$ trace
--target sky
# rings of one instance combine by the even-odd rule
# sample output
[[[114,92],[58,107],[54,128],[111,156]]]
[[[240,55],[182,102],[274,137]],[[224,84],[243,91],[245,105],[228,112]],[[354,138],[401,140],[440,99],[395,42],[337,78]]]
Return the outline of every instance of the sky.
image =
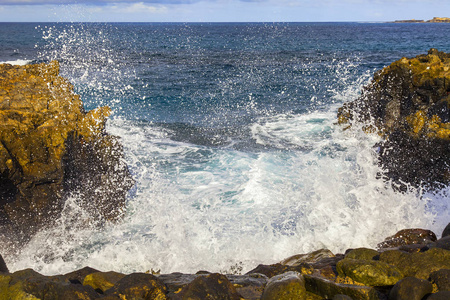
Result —
[[[426,20],[436,17],[450,17],[450,1],[444,0],[144,0],[140,1],[122,0],[80,0],[76,1],[60,0],[0,0],[0,22],[150,22],[353,22],[379,22],[408,19],[422,19]]]

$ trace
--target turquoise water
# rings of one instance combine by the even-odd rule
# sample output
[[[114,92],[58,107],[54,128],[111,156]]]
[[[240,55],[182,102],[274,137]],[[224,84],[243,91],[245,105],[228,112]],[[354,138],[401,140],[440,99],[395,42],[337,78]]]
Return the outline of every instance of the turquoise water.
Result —
[[[375,71],[404,56],[410,57],[427,52],[432,47],[449,52],[449,24],[278,23],[154,23],[64,24],[0,23],[0,61],[21,64],[58,59],[61,64],[61,74],[71,81],[89,109],[107,104],[114,111],[106,127],[110,133],[119,136],[124,146],[126,161],[137,183],[128,196],[126,218],[120,223],[97,229],[88,212],[79,207],[76,195],[67,200],[65,210],[56,228],[41,232],[19,253],[4,255],[11,270],[31,267],[46,274],[64,273],[87,265],[102,270],[128,272],[161,269],[163,273],[176,271],[195,272],[201,269],[220,271],[237,264],[248,270],[260,263],[273,263],[292,255],[325,247],[337,253],[351,247],[373,247],[387,236],[407,227],[422,227],[435,230],[438,235],[448,222],[448,188],[433,194],[411,189],[405,193],[396,193],[389,184],[376,178],[380,170],[376,164],[376,136],[368,136],[357,128],[345,132],[335,124],[337,107],[358,97],[362,86],[369,81]]]

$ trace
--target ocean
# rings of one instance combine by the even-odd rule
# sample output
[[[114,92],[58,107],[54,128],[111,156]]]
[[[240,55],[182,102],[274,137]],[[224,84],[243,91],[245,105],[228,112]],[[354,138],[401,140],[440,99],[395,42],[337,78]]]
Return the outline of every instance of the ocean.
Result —
[[[404,192],[397,192],[390,182],[379,179],[383,171],[377,165],[377,136],[365,134],[357,126],[345,131],[337,124],[336,110],[344,103],[355,99],[376,71],[405,56],[410,57],[425,53],[432,47],[450,53],[450,24],[322,23],[0,23],[0,62],[26,64],[58,60],[61,65],[61,75],[69,79],[89,110],[99,106],[110,106],[114,112],[107,122],[107,132],[119,137],[124,149],[125,159],[136,182],[128,194],[126,214],[122,221],[99,229],[82,206],[76,193],[67,199],[63,213],[54,228],[41,231],[23,248],[12,254],[2,253],[11,272],[29,267],[47,275],[66,273],[87,266],[104,271],[112,270],[126,273],[160,269],[161,273],[209,271],[216,272],[246,272],[261,263],[272,264],[292,255],[325,248],[339,254],[351,247],[374,247],[386,237],[404,228],[424,228],[434,230],[438,237],[449,220],[449,187],[433,192],[411,188]]]

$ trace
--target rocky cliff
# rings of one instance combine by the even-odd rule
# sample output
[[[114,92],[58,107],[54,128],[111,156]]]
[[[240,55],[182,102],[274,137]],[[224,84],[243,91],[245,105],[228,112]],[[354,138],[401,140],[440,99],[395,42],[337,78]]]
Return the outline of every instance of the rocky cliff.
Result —
[[[422,55],[412,58],[403,58],[391,64],[375,74],[371,83],[363,89],[361,96],[357,99],[344,105],[338,112],[338,123],[350,126],[356,122],[365,124],[366,131],[375,131],[384,137],[385,141],[379,144],[379,163],[386,171],[385,175],[400,184],[405,182],[418,186],[427,186],[432,188],[450,184],[450,54],[444,53],[432,48],[427,55]]]
[[[48,64],[39,64],[22,66],[0,65],[0,222],[2,235],[14,235],[14,239],[26,239],[42,227],[51,224],[60,214],[64,205],[64,200],[72,193],[81,194],[82,204],[91,214],[92,218],[107,220],[118,220],[125,205],[125,196],[133,182],[126,166],[123,162],[121,147],[116,138],[105,133],[105,121],[110,112],[106,106],[88,112],[84,110],[80,97],[74,93],[72,85],[65,79],[59,76],[59,63],[54,61]]]

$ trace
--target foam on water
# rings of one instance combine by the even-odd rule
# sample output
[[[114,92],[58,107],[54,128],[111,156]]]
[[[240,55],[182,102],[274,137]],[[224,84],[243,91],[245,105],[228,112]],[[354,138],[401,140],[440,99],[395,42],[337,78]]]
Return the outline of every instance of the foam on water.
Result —
[[[232,131],[207,128],[199,124],[165,124],[127,118],[121,112],[125,109],[123,99],[136,92],[130,85],[136,78],[134,68],[120,60],[120,54],[109,50],[113,43],[108,35],[85,30],[82,25],[74,25],[58,31],[54,28],[43,28],[45,41],[57,43],[43,46],[42,60],[61,59],[63,72],[83,95],[88,95],[87,107],[101,106],[108,97],[114,97],[108,103],[117,113],[107,123],[107,132],[119,136],[125,150],[126,160],[137,183],[129,194],[125,219],[120,224],[109,224],[98,230],[87,211],[79,205],[80,200],[76,194],[67,199],[64,211],[56,227],[41,231],[18,253],[4,257],[11,271],[28,268],[47,274],[65,273],[86,266],[106,271],[130,272],[154,269],[163,272],[227,271],[234,265],[247,271],[261,263],[275,263],[289,256],[325,247],[336,253],[352,247],[372,247],[400,229],[418,227],[430,229],[439,234],[449,220],[448,198],[449,188],[433,194],[411,189],[403,193],[395,192],[391,184],[378,178],[381,171],[376,163],[376,144],[378,137],[365,134],[360,128],[344,131],[335,124],[337,107],[346,101],[354,99],[373,72],[354,78],[352,72],[355,67],[350,61],[328,62],[331,75],[320,89],[329,89],[334,96],[330,102],[316,106],[311,111],[276,113],[269,111],[259,114],[249,123],[239,124]],[[244,110],[256,110],[259,106],[251,100]],[[314,90],[322,81],[317,78],[307,88]],[[314,104],[323,100],[314,96],[310,99]],[[227,94],[231,88],[224,86],[220,92]],[[253,80],[265,81],[251,74]]]
[[[129,199],[127,217],[121,224],[107,226],[102,231],[86,226],[89,214],[78,207],[76,197],[69,199],[58,227],[39,233],[9,266],[13,270],[31,267],[46,274],[64,273],[86,265],[103,270],[129,272],[161,269],[164,273],[177,271],[194,272],[203,269],[211,271],[224,271],[237,264],[247,271],[260,263],[274,263],[292,255],[325,247],[337,253],[351,247],[373,247],[385,237],[403,228],[420,227],[441,232],[449,217],[445,191],[441,195],[421,193],[413,189],[405,193],[396,193],[389,184],[375,178],[380,171],[375,162],[374,136],[368,136],[359,130],[344,132],[334,125],[335,110],[304,115],[280,115],[253,123],[249,129],[258,143],[271,144],[269,151],[242,152],[231,147],[215,149],[170,140],[164,129],[150,124],[141,124],[119,119],[109,122],[109,132],[119,136],[126,150],[128,163],[137,181]]]
[[[7,64],[23,66],[29,64],[33,62],[32,60],[20,59],[16,60],[8,61],[0,61],[0,64]]]

